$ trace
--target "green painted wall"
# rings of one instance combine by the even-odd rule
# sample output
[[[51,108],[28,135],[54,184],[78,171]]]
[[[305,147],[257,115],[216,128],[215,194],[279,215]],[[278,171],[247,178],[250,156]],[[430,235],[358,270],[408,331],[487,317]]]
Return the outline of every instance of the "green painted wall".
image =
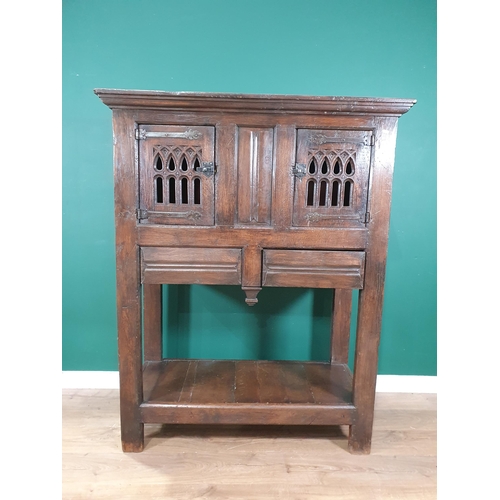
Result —
[[[115,295],[111,112],[92,92],[97,87],[152,90],[397,97],[418,99],[416,106],[400,119],[398,137],[379,373],[436,375],[436,0],[264,0],[192,0],[185,2],[166,0],[63,0],[63,370],[117,370]],[[245,305],[243,292],[236,287],[168,286],[165,325],[166,354],[175,356],[242,358],[327,359],[331,292],[323,290],[263,289],[259,296],[259,304],[252,309]]]

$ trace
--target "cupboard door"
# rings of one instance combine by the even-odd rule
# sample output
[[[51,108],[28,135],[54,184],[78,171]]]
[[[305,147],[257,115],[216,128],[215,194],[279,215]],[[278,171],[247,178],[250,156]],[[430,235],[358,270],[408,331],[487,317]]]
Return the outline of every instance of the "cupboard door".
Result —
[[[214,157],[214,127],[204,126],[191,126],[141,125],[138,130],[139,150],[140,208],[139,217],[141,223],[187,225],[214,225],[214,178],[215,174]]]
[[[364,226],[367,202],[372,138],[372,131],[297,129],[297,139],[296,162],[294,169],[295,182],[294,193],[293,226],[322,226],[353,227]]]

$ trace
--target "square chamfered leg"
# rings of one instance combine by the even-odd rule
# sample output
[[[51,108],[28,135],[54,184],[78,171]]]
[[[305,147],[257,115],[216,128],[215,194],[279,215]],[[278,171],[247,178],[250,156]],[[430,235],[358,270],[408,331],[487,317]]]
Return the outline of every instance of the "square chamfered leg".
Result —
[[[348,360],[351,321],[352,299],[352,289],[333,289],[332,317],[331,330],[331,350],[330,361],[347,364]]]
[[[369,308],[361,297],[364,291],[360,289],[360,298],[358,314],[358,327],[355,354],[355,361],[353,387],[353,401],[356,408],[354,416],[354,421],[349,428],[349,451],[354,454],[370,454],[371,445],[374,410],[375,386],[377,367],[376,357],[378,349],[378,340],[377,329],[372,323],[373,303]],[[331,363],[340,363],[347,364],[348,360],[353,289],[334,289],[331,337]]]
[[[162,284],[143,283],[143,317],[144,339],[144,361],[162,361]]]
[[[141,304],[140,297],[140,290],[138,283],[134,283],[133,273],[128,274],[117,272],[118,336],[119,370],[120,380],[120,413],[122,448],[124,452],[139,452],[143,450],[144,444],[144,428],[140,412],[140,407],[143,397],[142,368]]]
[[[371,445],[378,360],[378,351],[380,336],[380,323],[382,299],[374,290],[370,287],[360,291],[359,299],[353,381],[353,402],[356,408],[353,423],[350,427],[348,449],[353,453],[366,454],[370,453]]]

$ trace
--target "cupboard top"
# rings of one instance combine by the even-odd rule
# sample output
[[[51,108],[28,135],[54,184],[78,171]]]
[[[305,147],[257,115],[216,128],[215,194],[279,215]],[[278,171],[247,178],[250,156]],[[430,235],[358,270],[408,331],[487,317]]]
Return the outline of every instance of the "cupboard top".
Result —
[[[124,109],[145,108],[208,110],[248,112],[283,113],[293,112],[304,113],[327,113],[347,115],[359,115],[400,116],[408,111],[417,101],[412,99],[328,96],[277,95],[265,94],[241,94],[219,93],[177,92],[110,89],[94,89],[95,94],[111,109],[120,108]]]

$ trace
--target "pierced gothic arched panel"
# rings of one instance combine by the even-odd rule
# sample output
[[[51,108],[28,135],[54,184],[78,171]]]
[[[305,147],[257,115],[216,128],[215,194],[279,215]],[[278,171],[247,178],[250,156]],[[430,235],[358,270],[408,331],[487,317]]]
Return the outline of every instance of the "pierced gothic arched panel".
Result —
[[[294,225],[339,225],[343,226],[364,225],[368,194],[368,184],[371,150],[370,132],[362,131],[330,130],[316,130],[298,129],[297,134],[297,151],[296,164],[293,170],[295,177],[294,212],[293,217]]]
[[[162,203],[165,198],[170,205],[201,205],[202,179],[198,176],[194,177],[196,173],[200,171],[201,161],[200,162],[201,149],[190,147],[179,147],[171,148],[167,146],[155,146],[154,151],[153,170],[157,173],[165,173],[166,178],[159,177],[157,174],[154,178],[154,199],[156,203]],[[163,187],[165,183],[167,190],[166,198],[163,194]]]
[[[352,206],[355,177],[355,151],[351,150],[310,150],[308,154],[309,158],[305,175],[306,179],[306,201],[305,206],[324,207],[332,208],[341,207]],[[340,203],[340,199],[347,198],[347,203]],[[349,184],[346,188],[346,178],[349,178]],[[342,192],[340,186],[344,186]],[[333,165],[332,169],[329,165]]]
[[[209,126],[157,125],[141,125],[137,136],[139,151],[139,209],[141,223],[150,224],[213,225],[215,221],[215,168],[214,164],[215,152],[215,127]]]

